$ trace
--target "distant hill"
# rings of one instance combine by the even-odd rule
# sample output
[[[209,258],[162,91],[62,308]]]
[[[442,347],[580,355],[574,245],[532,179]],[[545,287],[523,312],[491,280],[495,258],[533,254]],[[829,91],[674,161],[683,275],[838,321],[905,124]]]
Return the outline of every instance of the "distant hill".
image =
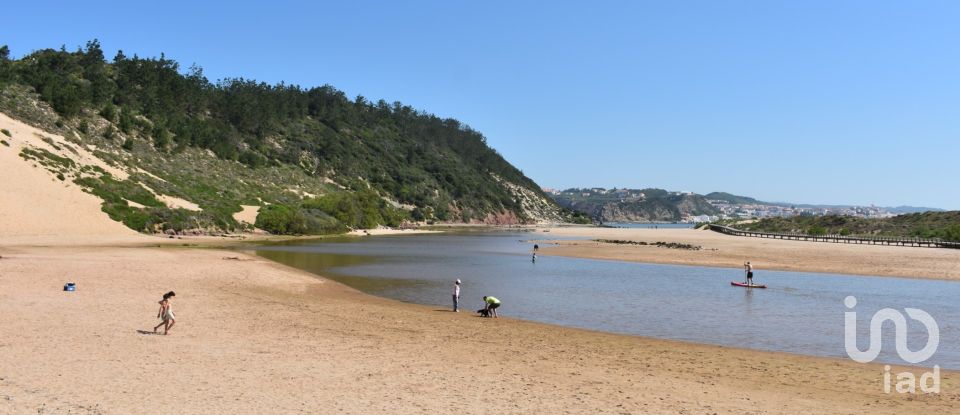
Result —
[[[703,197],[697,194],[674,192],[654,188],[640,189],[603,189],[599,188],[585,189],[571,188],[553,195],[554,199],[563,207],[584,213],[595,220],[605,222],[678,222],[685,216],[714,215],[720,212]]]
[[[703,196],[709,200],[719,200],[724,201],[731,204],[771,204],[769,203],[762,202],[750,197],[743,196],[739,196],[724,192],[712,192]]]
[[[804,208],[829,209],[836,209],[853,207],[854,205],[811,204],[783,202],[770,202],[760,201],[751,197],[734,195],[726,192],[712,192],[703,196],[709,200],[720,200],[732,204],[786,206]],[[940,212],[944,211],[943,209],[927,207],[900,206],[896,207],[879,207],[893,214],[932,212]]]
[[[748,205],[773,206],[812,209],[841,209],[859,208],[851,205],[819,205],[761,201],[751,197],[731,194],[726,192],[712,192],[702,196],[697,194],[685,192],[673,192],[656,188],[638,189],[572,188],[551,195],[561,206],[580,212],[598,221],[611,222],[675,222],[686,216],[717,215],[722,213],[719,209],[711,205],[709,201],[719,201],[732,205]],[[900,206],[888,208],[883,207],[870,209],[880,209],[896,215],[909,213],[942,212],[942,209],[922,207]]]
[[[901,206],[895,207],[885,207],[885,209],[892,213],[897,214],[917,213],[930,212],[944,212],[944,209],[927,207]]]
[[[45,49],[11,60],[7,46],[0,47],[0,111],[71,142],[24,150],[23,157],[51,167],[51,173],[81,186],[104,200],[103,210],[133,229],[143,232],[197,230],[216,232],[249,228],[232,216],[249,205],[259,209],[256,226],[278,233],[317,233],[421,221],[509,224],[564,221],[570,218],[540,187],[486,144],[485,136],[457,120],[439,117],[397,102],[372,102],[361,96],[351,99],[330,85],[306,88],[282,83],[275,85],[239,78],[210,82],[198,66],[182,73],[177,62],[164,58],[144,58],[119,52],[111,61],[106,60],[96,40],[75,51]],[[112,175],[81,163],[72,147],[91,148],[96,158],[127,173]],[[165,203],[161,195],[185,200],[189,209]]]
[[[857,205],[845,205],[823,204],[811,204],[780,202],[759,202],[762,204],[781,206],[786,206],[800,208],[827,209],[842,209],[846,208],[857,207]],[[945,211],[944,209],[927,207],[902,206],[894,207],[886,207],[880,206],[876,208],[882,209],[894,214],[914,213],[933,212],[941,212]]]

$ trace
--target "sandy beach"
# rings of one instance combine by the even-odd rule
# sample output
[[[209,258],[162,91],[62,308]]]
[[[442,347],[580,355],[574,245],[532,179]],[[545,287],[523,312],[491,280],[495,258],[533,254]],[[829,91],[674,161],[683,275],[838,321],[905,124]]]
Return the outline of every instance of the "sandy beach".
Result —
[[[538,234],[581,239],[561,241],[556,244],[531,236],[531,240],[540,242],[542,254],[601,259],[682,265],[695,265],[738,268],[730,277],[741,277],[743,263],[748,260],[756,267],[758,277],[764,269],[843,274],[955,280],[960,279],[960,250],[953,249],[840,244],[819,242],[791,241],[732,236],[706,230],[684,229],[610,228],[584,227],[558,227]],[[700,246],[701,250],[670,249],[647,245],[633,245],[595,242],[599,239],[654,242],[671,242]]]
[[[503,318],[496,320],[382,299],[257,258],[228,251],[166,247],[27,247],[6,245],[0,251],[0,316],[0,413],[352,413],[801,413],[948,413],[960,404],[954,372],[943,372],[942,394],[917,396],[882,393],[882,366],[857,364],[847,360],[804,357],[591,332]],[[160,295],[169,290],[177,291],[173,306],[179,320],[169,336],[151,334]],[[77,292],[60,291],[65,281],[77,282]]]
[[[0,192],[0,414],[316,413],[377,414],[642,414],[950,413],[960,407],[956,372],[943,371],[940,395],[883,394],[881,365],[608,334],[502,318],[491,319],[368,296],[334,282],[244,254],[211,247],[237,240],[218,238],[167,239],[137,234],[107,218],[94,197],[15,156],[27,139],[40,146],[35,130],[15,130],[9,147],[0,147],[0,161],[5,175]],[[760,267],[892,275],[911,274],[910,267],[893,267],[901,260],[927,277],[954,278],[957,273],[956,253],[937,249],[818,246],[810,243],[736,239],[707,232],[679,231],[652,234],[578,228],[553,229],[553,235],[682,241],[717,250],[691,252],[645,247],[603,246],[584,241],[543,248],[544,253],[659,262],[735,266],[749,258]],[[173,289],[177,324],[169,336],[153,334],[160,295]],[[78,284],[75,292],[61,291],[66,281]],[[463,292],[466,301],[480,293]]]

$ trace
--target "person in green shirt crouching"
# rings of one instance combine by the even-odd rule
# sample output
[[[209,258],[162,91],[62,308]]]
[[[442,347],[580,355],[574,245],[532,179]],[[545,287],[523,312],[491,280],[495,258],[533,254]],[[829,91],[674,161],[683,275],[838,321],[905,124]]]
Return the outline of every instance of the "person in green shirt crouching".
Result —
[[[498,319],[497,311],[496,310],[501,304],[500,300],[492,296],[484,296],[483,299],[485,303],[485,310],[487,311],[487,315]]]

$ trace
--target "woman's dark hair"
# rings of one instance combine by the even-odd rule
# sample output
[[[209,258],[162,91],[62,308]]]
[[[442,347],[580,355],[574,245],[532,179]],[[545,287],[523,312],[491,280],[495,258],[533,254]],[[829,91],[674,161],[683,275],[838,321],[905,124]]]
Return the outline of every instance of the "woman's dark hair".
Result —
[[[163,299],[165,300],[175,296],[175,293],[172,291],[169,292],[163,295]]]

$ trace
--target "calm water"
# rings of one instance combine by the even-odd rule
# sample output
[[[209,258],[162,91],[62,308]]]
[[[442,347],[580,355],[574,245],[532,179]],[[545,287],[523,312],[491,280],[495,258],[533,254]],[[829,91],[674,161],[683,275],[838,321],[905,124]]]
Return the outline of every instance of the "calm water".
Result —
[[[691,223],[629,223],[607,222],[603,224],[606,226],[616,228],[640,228],[663,229],[678,229],[693,228],[695,224]]]
[[[542,256],[531,262],[532,245],[525,240],[550,238],[545,233],[471,233],[357,238],[255,247],[258,255],[338,280],[371,294],[416,303],[449,307],[453,279],[463,279],[461,306],[466,313],[481,308],[483,295],[494,295],[502,301],[501,315],[569,326],[654,337],[821,356],[844,357],[844,298],[849,295],[857,297],[859,348],[867,348],[869,319],[879,308],[919,308],[931,314],[941,327],[938,353],[920,365],[960,369],[960,283],[942,281],[850,276],[757,270],[755,280],[770,285],[765,291],[731,287],[729,281],[742,279],[742,269],[647,264]],[[892,324],[884,325],[884,348],[878,362],[905,363],[896,356]],[[908,344],[913,351],[922,348],[928,336],[920,323],[909,319]]]

